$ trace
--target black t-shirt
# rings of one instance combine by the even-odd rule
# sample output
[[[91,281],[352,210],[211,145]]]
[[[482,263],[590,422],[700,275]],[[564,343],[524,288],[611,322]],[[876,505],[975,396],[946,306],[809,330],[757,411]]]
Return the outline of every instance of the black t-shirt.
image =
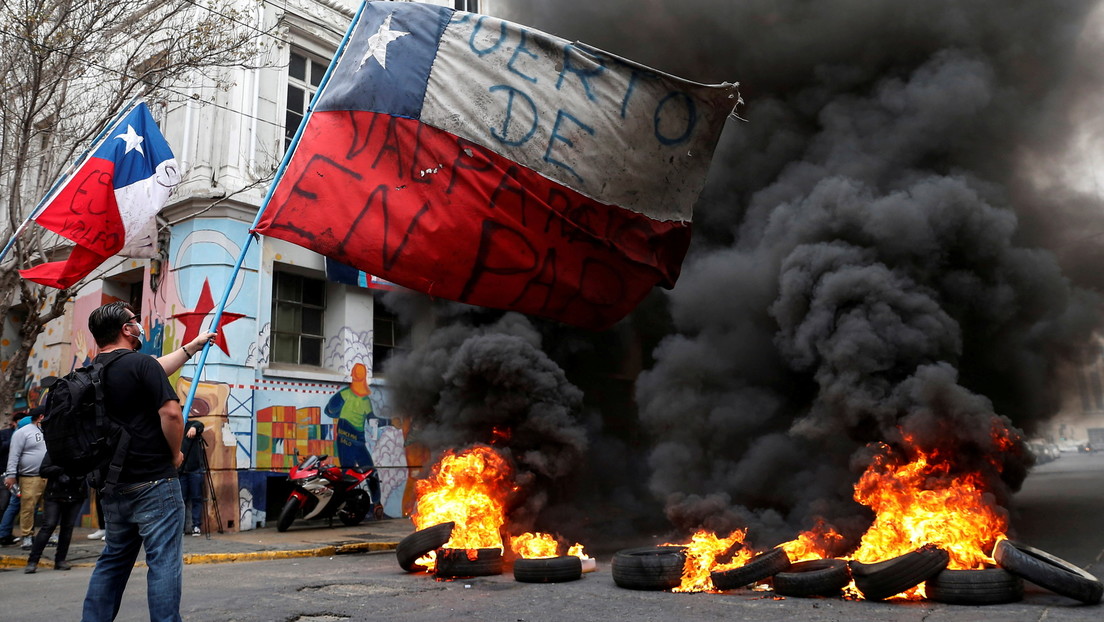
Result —
[[[123,350],[118,350],[99,355],[96,360],[103,363],[119,358],[104,370],[105,403],[106,413],[127,428],[131,436],[129,448],[119,480],[119,484],[142,482],[177,476],[173,461],[175,450],[171,451],[164,436],[158,411],[165,402],[179,399],[161,366],[153,356]]]

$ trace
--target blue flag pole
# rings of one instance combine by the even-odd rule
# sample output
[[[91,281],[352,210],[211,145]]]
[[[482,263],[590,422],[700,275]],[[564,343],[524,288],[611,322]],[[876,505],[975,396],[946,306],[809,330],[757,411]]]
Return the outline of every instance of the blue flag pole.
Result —
[[[226,305],[249,248],[257,235],[254,231],[268,206],[276,187],[287,167],[308,122],[314,111],[314,107],[328,83],[334,69],[340,60],[366,6],[368,0],[364,0],[358,8],[324,75],[303,119],[300,124],[276,172],[273,180],[259,208],[241,249],[240,253],[213,317],[211,325],[217,329]],[[201,373],[205,365],[212,341],[206,341],[196,367],[186,400],[183,407],[184,421],[188,419],[198,386]]]
[[[0,253],[0,264],[4,260],[17,239],[27,227],[33,218],[39,214],[49,203],[59,189],[90,155],[105,141],[112,130],[116,128],[121,119],[127,115],[138,104],[142,95],[141,93],[131,99],[100,132],[93,140],[87,149],[63,171],[48,191],[13,234]]]

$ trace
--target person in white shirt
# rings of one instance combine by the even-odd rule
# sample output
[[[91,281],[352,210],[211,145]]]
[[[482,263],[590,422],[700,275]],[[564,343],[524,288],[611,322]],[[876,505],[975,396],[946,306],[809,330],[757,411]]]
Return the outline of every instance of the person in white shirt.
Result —
[[[22,548],[28,550],[32,547],[34,532],[34,518],[36,510],[42,500],[47,480],[40,476],[40,468],[46,453],[46,445],[40,425],[44,415],[44,407],[38,406],[31,410],[32,423],[19,429],[12,436],[7,465],[4,475],[4,484],[10,491],[18,480],[21,498],[20,513],[20,527],[23,535]]]

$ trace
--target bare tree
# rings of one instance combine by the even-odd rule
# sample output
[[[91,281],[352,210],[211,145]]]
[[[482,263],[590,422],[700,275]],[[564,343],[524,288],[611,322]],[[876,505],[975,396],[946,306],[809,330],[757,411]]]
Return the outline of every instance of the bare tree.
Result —
[[[0,196],[6,216],[0,224],[6,242],[63,172],[90,144],[103,127],[138,94],[153,100],[179,100],[181,87],[197,82],[221,88],[232,86],[232,69],[256,64],[271,37],[251,24],[257,7],[249,0],[49,0],[0,0]],[[18,329],[17,348],[0,380],[0,413],[11,413],[17,391],[23,386],[30,351],[47,323],[63,314],[70,298],[84,283],[60,291],[20,279],[17,270],[47,260],[58,260],[67,253],[67,242],[35,226],[19,237],[0,269],[0,318],[12,318]]]

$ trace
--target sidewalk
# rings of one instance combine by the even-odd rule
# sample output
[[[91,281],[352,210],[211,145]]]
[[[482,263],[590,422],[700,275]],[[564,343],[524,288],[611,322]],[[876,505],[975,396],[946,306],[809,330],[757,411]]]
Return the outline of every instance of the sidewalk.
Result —
[[[401,539],[414,531],[411,520],[404,518],[378,520],[368,520],[355,527],[347,527],[335,520],[334,527],[329,527],[326,520],[296,521],[287,532],[281,533],[273,526],[242,532],[217,533],[196,537],[185,535],[183,539],[184,564],[237,562],[298,557],[317,557],[360,552],[393,550]],[[87,540],[92,529],[78,527],[74,530],[67,560],[75,566],[93,566],[104,544],[101,540]],[[29,553],[16,546],[0,547],[0,568],[24,567]],[[47,546],[39,567],[52,567],[56,547]]]

